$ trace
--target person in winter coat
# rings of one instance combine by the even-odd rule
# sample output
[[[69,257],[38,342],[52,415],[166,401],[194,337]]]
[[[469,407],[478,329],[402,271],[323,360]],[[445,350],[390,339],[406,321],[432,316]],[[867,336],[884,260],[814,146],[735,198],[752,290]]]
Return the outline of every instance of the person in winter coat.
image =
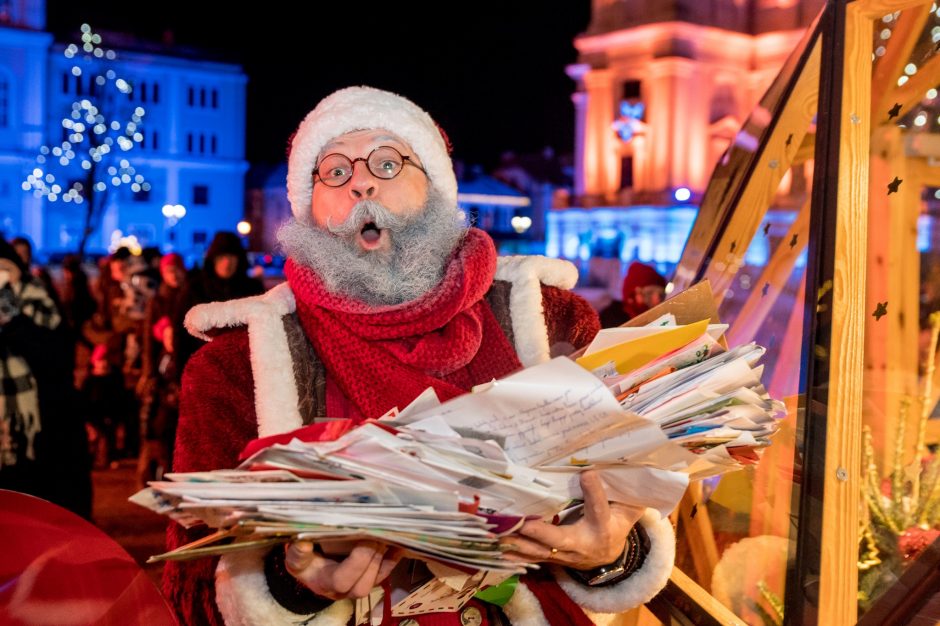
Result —
[[[206,253],[202,268],[191,273],[181,294],[173,317],[173,331],[176,365],[177,369],[180,374],[191,356],[204,342],[192,336],[185,331],[183,321],[187,312],[195,305],[211,302],[222,302],[263,293],[264,287],[260,281],[248,276],[249,265],[247,255],[237,234],[226,231],[219,231],[214,237]]]
[[[71,346],[61,314],[41,282],[32,276],[12,246],[0,237],[0,384],[0,488],[29,493],[69,509],[86,518],[91,517],[91,486],[90,467],[83,416],[75,410]]]
[[[599,330],[597,316],[586,302],[568,291],[577,281],[576,269],[568,262],[538,257],[497,258],[493,241],[482,231],[468,227],[457,206],[456,180],[444,135],[426,112],[399,95],[366,87],[342,89],[323,100],[301,124],[292,141],[288,169],[288,193],[294,217],[277,234],[289,258],[285,268],[287,281],[260,297],[195,307],[186,317],[189,331],[213,340],[193,356],[184,375],[174,471],[195,471],[235,467],[240,450],[252,439],[291,431],[320,417],[377,418],[395,406],[404,407],[429,386],[444,400],[466,393],[471,387],[586,345]],[[670,522],[651,512],[609,501],[597,475],[586,471],[581,479],[586,515],[567,526],[532,520],[507,539],[508,558],[545,563],[546,568],[523,577],[504,607],[474,599],[459,610],[392,619],[389,607],[429,573],[423,562],[406,559],[385,544],[364,541],[337,555],[306,542],[166,565],[163,590],[184,624],[307,624],[320,626],[352,624],[354,600],[383,587],[383,624],[433,626],[505,623],[591,625],[587,612],[616,613],[651,599],[667,581],[675,552]],[[173,549],[208,532],[170,524],[169,547]]]

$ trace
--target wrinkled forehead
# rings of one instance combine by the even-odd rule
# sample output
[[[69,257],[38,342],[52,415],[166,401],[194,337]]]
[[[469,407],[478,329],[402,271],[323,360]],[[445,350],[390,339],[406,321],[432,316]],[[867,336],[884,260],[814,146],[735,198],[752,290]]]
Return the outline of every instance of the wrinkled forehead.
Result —
[[[318,155],[318,160],[324,156],[333,153],[341,153],[350,156],[365,156],[365,154],[359,155],[358,152],[369,151],[377,147],[385,145],[394,147],[404,154],[411,155],[413,151],[410,145],[398,135],[384,129],[367,129],[348,132],[332,139],[325,144]]]

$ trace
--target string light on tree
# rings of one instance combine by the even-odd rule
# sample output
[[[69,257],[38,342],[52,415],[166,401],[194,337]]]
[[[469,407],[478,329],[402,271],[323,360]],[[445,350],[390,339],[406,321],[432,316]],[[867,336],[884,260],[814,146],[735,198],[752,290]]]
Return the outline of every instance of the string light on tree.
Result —
[[[123,185],[129,186],[133,192],[150,191],[150,184],[133,166],[126,155],[138,147],[143,140],[142,128],[146,112],[143,107],[131,105],[129,96],[134,92],[131,83],[119,76],[115,68],[110,66],[117,56],[115,52],[102,46],[102,38],[86,23],[81,28],[81,45],[69,44],[62,53],[73,63],[69,73],[87,95],[72,102],[61,120],[65,138],[58,145],[42,145],[36,158],[36,167],[21,184],[22,189],[50,202],[60,201],[84,206],[84,224],[77,252],[83,254],[89,239],[99,226],[111,191]]]

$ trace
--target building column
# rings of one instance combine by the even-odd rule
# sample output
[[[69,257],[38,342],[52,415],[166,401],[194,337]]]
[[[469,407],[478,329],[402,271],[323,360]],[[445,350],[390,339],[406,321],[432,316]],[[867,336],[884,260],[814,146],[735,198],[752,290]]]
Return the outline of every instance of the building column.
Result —
[[[587,96],[583,165],[584,177],[584,195],[598,198],[611,197],[617,193],[616,185],[619,178],[617,168],[619,164],[615,147],[612,126],[614,119],[615,104],[611,70],[605,69],[595,69],[585,73],[584,80]]]
[[[702,106],[702,95],[709,92],[696,76],[697,62],[685,58],[669,57],[650,62],[648,75],[643,84],[643,94],[646,107],[648,130],[649,166],[642,181],[635,181],[637,190],[662,192],[684,185],[701,190],[707,180],[703,158],[707,153],[707,129],[708,103]]]

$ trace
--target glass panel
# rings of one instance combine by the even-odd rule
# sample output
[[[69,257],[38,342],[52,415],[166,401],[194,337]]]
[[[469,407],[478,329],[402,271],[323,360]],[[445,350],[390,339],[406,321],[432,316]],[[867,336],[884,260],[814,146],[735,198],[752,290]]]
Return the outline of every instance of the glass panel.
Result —
[[[760,107],[751,119],[764,115],[763,128],[748,146],[740,137],[749,133],[747,125],[708,186],[724,213],[721,224],[715,227],[697,274],[710,279],[718,302],[721,322],[731,324],[726,336],[731,347],[754,341],[766,347],[763,382],[773,396],[785,401],[789,410],[777,434],[758,465],[693,485],[679,518],[677,566],[748,624],[781,624],[789,554],[795,553],[798,512],[791,503],[799,502],[799,469],[794,462],[798,427],[797,412],[799,386],[803,368],[801,350],[804,333],[803,306],[811,194],[820,51],[817,33],[810,32],[805,40],[812,42],[798,63],[786,64],[788,87],[778,95],[772,117]],[[704,210],[694,228],[706,228],[700,222],[707,219]],[[694,265],[691,255],[683,260]]]
[[[684,249],[674,281],[679,289],[687,288],[704,270],[711,261],[714,246],[717,242],[716,233],[720,233],[737,206],[743,188],[754,173],[754,168],[806,64],[819,36],[819,18],[817,17],[777,75],[769,88],[737,134],[733,142],[716,165],[703,196],[697,219]]]
[[[868,240],[863,421],[867,432],[863,477],[862,533],[859,562],[859,612],[879,623],[878,615],[889,615],[912,595],[911,584],[894,584],[940,533],[940,462],[930,450],[940,443],[940,421],[927,419],[936,409],[940,386],[934,374],[937,330],[930,315],[940,310],[940,166],[940,99],[936,90],[940,85],[940,17],[930,1],[874,19]]]

